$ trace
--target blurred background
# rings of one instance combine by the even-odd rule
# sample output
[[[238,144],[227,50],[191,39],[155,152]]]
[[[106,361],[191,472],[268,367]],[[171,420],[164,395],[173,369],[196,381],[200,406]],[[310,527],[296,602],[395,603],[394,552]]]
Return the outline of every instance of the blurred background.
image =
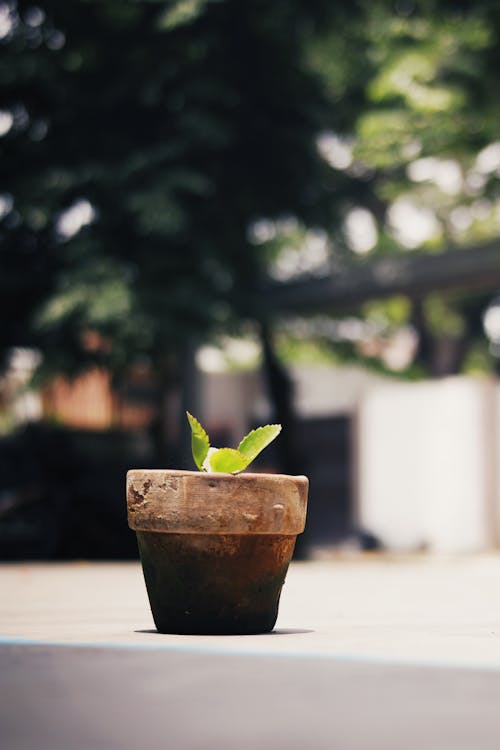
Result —
[[[500,546],[500,469],[496,460],[500,443],[500,228],[500,6],[497,2],[277,0],[226,0],[43,2],[0,0],[0,559],[135,558],[135,538],[126,526],[124,484],[128,467],[193,468],[184,409],[198,416],[217,445],[235,445],[248,429],[272,420],[281,422],[285,431],[258,463],[259,470],[307,474],[311,482],[308,526],[297,548],[298,557],[313,557],[338,548],[471,553]]]

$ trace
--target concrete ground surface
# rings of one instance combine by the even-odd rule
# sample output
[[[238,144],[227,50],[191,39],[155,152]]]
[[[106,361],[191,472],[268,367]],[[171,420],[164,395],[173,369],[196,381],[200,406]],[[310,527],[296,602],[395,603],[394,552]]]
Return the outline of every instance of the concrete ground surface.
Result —
[[[463,558],[364,556],[339,557],[317,562],[292,564],[284,588],[276,630],[270,634],[247,636],[179,636],[158,634],[154,629],[139,564],[16,564],[0,566],[0,747],[4,750],[108,750],[120,749],[162,750],[307,750],[401,750],[470,750],[497,750],[500,746],[500,555]]]

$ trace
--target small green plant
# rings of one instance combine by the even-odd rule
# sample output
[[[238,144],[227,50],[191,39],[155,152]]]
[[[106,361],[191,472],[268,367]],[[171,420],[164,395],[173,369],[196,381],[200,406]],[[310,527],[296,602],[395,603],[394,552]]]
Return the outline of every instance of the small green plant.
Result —
[[[252,431],[242,439],[237,448],[211,448],[208,435],[197,419],[186,411],[192,434],[192,451],[194,462],[200,471],[231,473],[236,474],[246,469],[259,453],[277,437],[281,430],[281,425],[277,424],[262,426]]]

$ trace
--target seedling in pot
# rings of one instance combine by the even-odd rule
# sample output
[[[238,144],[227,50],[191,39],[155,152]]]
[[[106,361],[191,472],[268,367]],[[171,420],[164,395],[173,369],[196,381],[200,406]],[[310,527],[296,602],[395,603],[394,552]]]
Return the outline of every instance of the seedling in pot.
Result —
[[[216,472],[237,474],[247,468],[254,459],[277,437],[281,430],[281,425],[276,424],[261,426],[247,434],[241,441],[236,449],[230,448],[211,448],[209,436],[200,423],[194,416],[187,412],[187,417],[192,431],[192,452],[194,461],[198,469],[205,472]]]

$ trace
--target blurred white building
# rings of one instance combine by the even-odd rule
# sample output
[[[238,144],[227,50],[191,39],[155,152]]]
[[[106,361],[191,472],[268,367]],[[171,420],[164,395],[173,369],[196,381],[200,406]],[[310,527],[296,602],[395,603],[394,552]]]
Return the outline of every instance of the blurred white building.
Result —
[[[500,545],[500,470],[497,458],[500,447],[500,387],[496,381],[451,376],[442,380],[411,384],[394,383],[377,387],[366,393],[360,401],[357,412],[358,491],[356,512],[362,524],[369,528],[391,548],[407,550],[422,547],[446,553],[479,551]]]

